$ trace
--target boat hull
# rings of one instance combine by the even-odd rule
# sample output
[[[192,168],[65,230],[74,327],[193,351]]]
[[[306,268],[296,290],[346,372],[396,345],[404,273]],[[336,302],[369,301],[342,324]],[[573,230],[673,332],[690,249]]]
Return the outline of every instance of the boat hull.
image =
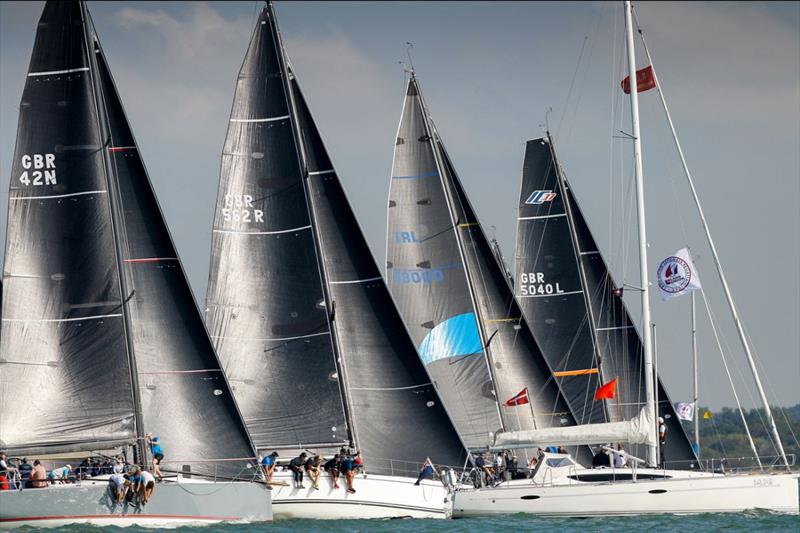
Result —
[[[761,475],[737,475],[629,482],[589,483],[575,482],[563,485],[536,486],[527,480],[490,488],[476,489],[459,489],[454,496],[453,518],[514,513],[528,513],[541,516],[579,517],[660,514],[688,514],[738,512],[754,509],[796,514],[800,512],[798,500],[798,474]]]
[[[215,523],[229,521],[269,521],[272,517],[269,491],[263,485],[243,482],[164,482],[157,485],[149,504],[138,506],[130,503],[116,504],[110,490],[108,481],[84,481],[75,485],[54,485],[47,488],[0,492],[0,529],[25,526],[44,527],[59,527],[68,524],[81,523],[124,526],[132,525],[155,526]]]
[[[306,478],[303,489],[294,489],[290,472],[276,472],[273,479],[272,501],[275,520],[294,518],[324,519],[398,518],[402,517],[425,518],[450,518],[452,510],[452,497],[447,488],[438,481],[424,479],[419,486],[414,486],[415,478],[363,474],[356,476],[354,483],[355,493],[347,493],[344,478],[340,476],[338,489],[334,488],[329,475],[323,472],[319,489],[311,488],[311,482]]]

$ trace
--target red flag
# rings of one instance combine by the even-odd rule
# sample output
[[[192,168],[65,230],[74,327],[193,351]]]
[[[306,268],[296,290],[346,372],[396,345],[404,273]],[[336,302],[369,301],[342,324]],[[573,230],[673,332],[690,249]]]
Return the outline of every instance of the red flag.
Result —
[[[617,379],[618,378],[614,378],[613,380],[603,385],[599,388],[597,390],[594,397],[594,400],[609,399],[613,399],[615,394],[615,390]]]
[[[653,73],[652,66],[648,66],[642,69],[636,71],[637,86],[637,92],[643,92],[656,87],[655,77]],[[620,83],[625,94],[630,94],[630,84],[629,75]]]
[[[519,393],[505,402],[505,406],[515,406],[527,404],[529,403],[528,388],[526,387]]]

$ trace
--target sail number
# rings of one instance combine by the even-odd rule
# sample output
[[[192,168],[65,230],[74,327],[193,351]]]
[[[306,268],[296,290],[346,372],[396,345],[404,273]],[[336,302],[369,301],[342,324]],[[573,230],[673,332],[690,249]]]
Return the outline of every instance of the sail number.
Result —
[[[53,185],[57,184],[56,173],[55,155],[48,153],[46,154],[24,154],[21,158],[21,164],[23,171],[18,180],[25,186],[36,186]]]
[[[224,206],[222,210],[223,217],[225,221],[242,222],[249,223],[253,222],[264,223],[264,215],[263,210],[254,208],[252,195],[240,195],[226,194],[224,200]]]
[[[541,295],[560,294],[565,291],[560,288],[560,284],[557,281],[555,284],[546,282],[544,273],[538,272],[533,272],[527,273],[523,272],[520,276],[520,280],[519,287],[521,296],[530,296]]]

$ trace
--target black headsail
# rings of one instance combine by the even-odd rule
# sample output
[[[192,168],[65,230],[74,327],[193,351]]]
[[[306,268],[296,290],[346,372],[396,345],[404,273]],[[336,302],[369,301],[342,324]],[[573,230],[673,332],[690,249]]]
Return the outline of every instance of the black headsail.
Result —
[[[136,380],[145,428],[163,441],[169,452],[164,468],[186,471],[187,464],[192,472],[229,477],[248,476],[247,465],[253,463],[255,452],[229,386],[204,325],[151,184],[99,42],[95,40],[94,45],[98,79],[108,127],[106,144],[115,196],[118,201],[120,218],[116,221],[120,241],[122,270],[127,292],[125,310],[128,314],[132,349],[135,353]]]
[[[297,405],[287,405],[292,397],[277,395],[272,404],[257,403],[263,396],[264,381],[254,385],[262,390],[239,387],[236,392],[265,416],[292,422],[296,406],[324,400],[338,409],[329,411],[340,419],[329,420],[312,411],[308,420],[311,430],[336,439],[345,438],[360,449],[371,473],[391,473],[393,461],[418,463],[428,455],[436,463],[463,464],[465,450],[416,352],[370,252],[297,83],[286,64],[271,4],[261,13],[247,58],[272,68],[264,78],[276,81],[270,88],[276,102],[283,98],[278,108],[255,107],[257,112],[274,114],[249,115],[252,119],[287,116],[275,125],[281,136],[265,137],[263,144],[237,144],[244,156],[257,149],[264,153],[262,173],[247,172],[238,183],[226,178],[224,165],[216,220],[225,219],[225,195],[247,194],[249,182],[274,179],[276,162],[284,161],[292,170],[291,193],[278,199],[287,216],[300,217],[305,229],[292,234],[304,240],[308,256],[303,264],[293,252],[291,241],[274,243],[276,251],[283,245],[283,253],[251,258],[255,268],[241,273],[222,290],[218,279],[222,267],[233,269],[251,254],[263,253],[266,249],[240,250],[222,260],[212,256],[212,281],[209,292],[210,320],[227,312],[216,302],[224,298],[227,306],[239,309],[247,299],[235,282],[258,289],[252,297],[264,302],[282,298],[292,309],[310,301],[309,313],[324,324],[325,336],[312,331],[309,339],[320,338],[326,343],[311,351],[301,343],[284,342],[280,351],[246,351],[230,336],[242,334],[231,323],[213,322],[224,357],[229,357],[232,374],[237,372],[232,362],[245,367],[265,365],[268,381],[298,387]],[[236,94],[256,106],[263,105],[264,92],[252,92],[240,86]],[[268,327],[283,316],[275,307],[266,310],[259,325]],[[270,195],[253,196],[251,208],[268,212]],[[311,280],[305,286],[294,284],[290,292],[282,288],[296,276]],[[279,435],[259,441],[260,447],[273,447],[281,443]],[[216,233],[215,240],[221,246],[238,233]],[[307,369],[322,366],[323,387],[315,382],[318,376]],[[271,277],[274,283],[260,285]],[[321,395],[328,387],[330,396]]]
[[[462,405],[468,405],[482,389],[452,389],[454,381],[449,374],[465,355],[483,353],[489,365],[495,404],[501,413],[503,428],[508,431],[576,424],[513,296],[505,270],[498,262],[463,189],[448,155],[425,107],[416,78],[412,75],[408,83],[406,107],[410,96],[416,100],[425,130],[420,137],[398,140],[390,197],[388,250],[392,287],[412,328],[429,330],[418,346],[422,358],[427,364],[438,358],[445,364],[429,367],[439,387],[452,397],[462,394]],[[452,266],[459,281],[446,292],[432,295],[430,288],[449,276],[430,255],[447,244],[454,246],[460,256]],[[443,303],[460,297],[472,319],[468,328],[459,322],[459,316],[441,316]],[[397,169],[420,165],[416,153],[429,153],[434,166],[428,174],[402,179]],[[407,268],[409,259],[418,261],[413,265],[418,269],[431,271],[425,283],[406,281],[401,270]],[[530,404],[509,406],[505,403],[527,388]],[[459,347],[469,338],[475,338],[475,346],[467,353],[456,353],[451,347]],[[433,211],[442,212],[447,216],[434,227],[428,224]],[[428,146],[423,150],[400,150],[408,142]],[[581,460],[588,459],[589,448],[580,448]],[[414,234],[414,239],[402,239],[404,232]],[[440,240],[443,245],[436,246],[431,240]],[[404,122],[410,117],[404,113]]]
[[[583,413],[583,423],[631,419],[637,415],[645,403],[642,345],[638,333],[570,187],[557,162],[551,139],[544,138],[527,141],[520,198],[516,258],[516,294],[546,357],[555,371],[567,374],[559,378],[574,413]],[[658,384],[659,414],[664,417],[668,428],[666,456],[675,468],[690,468],[697,458],[660,380]],[[618,377],[617,399],[593,402],[594,392],[599,384]],[[629,452],[642,458],[646,451],[635,446]]]
[[[122,301],[104,164],[103,143],[98,121],[86,28],[78,2],[50,2],[46,4],[39,23],[22,99],[10,189],[5,258],[2,339],[0,346],[0,448],[26,453],[64,452],[106,447],[135,441],[134,402],[122,312]]]

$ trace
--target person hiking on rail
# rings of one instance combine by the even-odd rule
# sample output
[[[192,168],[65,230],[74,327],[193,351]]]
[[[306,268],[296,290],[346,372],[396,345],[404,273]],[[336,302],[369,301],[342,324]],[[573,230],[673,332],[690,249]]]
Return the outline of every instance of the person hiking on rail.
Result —
[[[153,473],[160,482],[163,478],[163,476],[160,467],[164,458],[164,452],[159,437],[153,437],[152,433],[148,433],[146,436],[147,442],[153,457]]]
[[[303,477],[304,467],[306,460],[307,455],[305,452],[301,452],[299,456],[292,459],[289,463],[288,468],[293,472],[294,486],[296,488],[305,488],[303,484]]]
[[[340,454],[335,454],[332,458],[325,462],[323,466],[323,470],[329,473],[332,479],[333,488],[336,489],[340,488],[338,481],[340,473]]]

